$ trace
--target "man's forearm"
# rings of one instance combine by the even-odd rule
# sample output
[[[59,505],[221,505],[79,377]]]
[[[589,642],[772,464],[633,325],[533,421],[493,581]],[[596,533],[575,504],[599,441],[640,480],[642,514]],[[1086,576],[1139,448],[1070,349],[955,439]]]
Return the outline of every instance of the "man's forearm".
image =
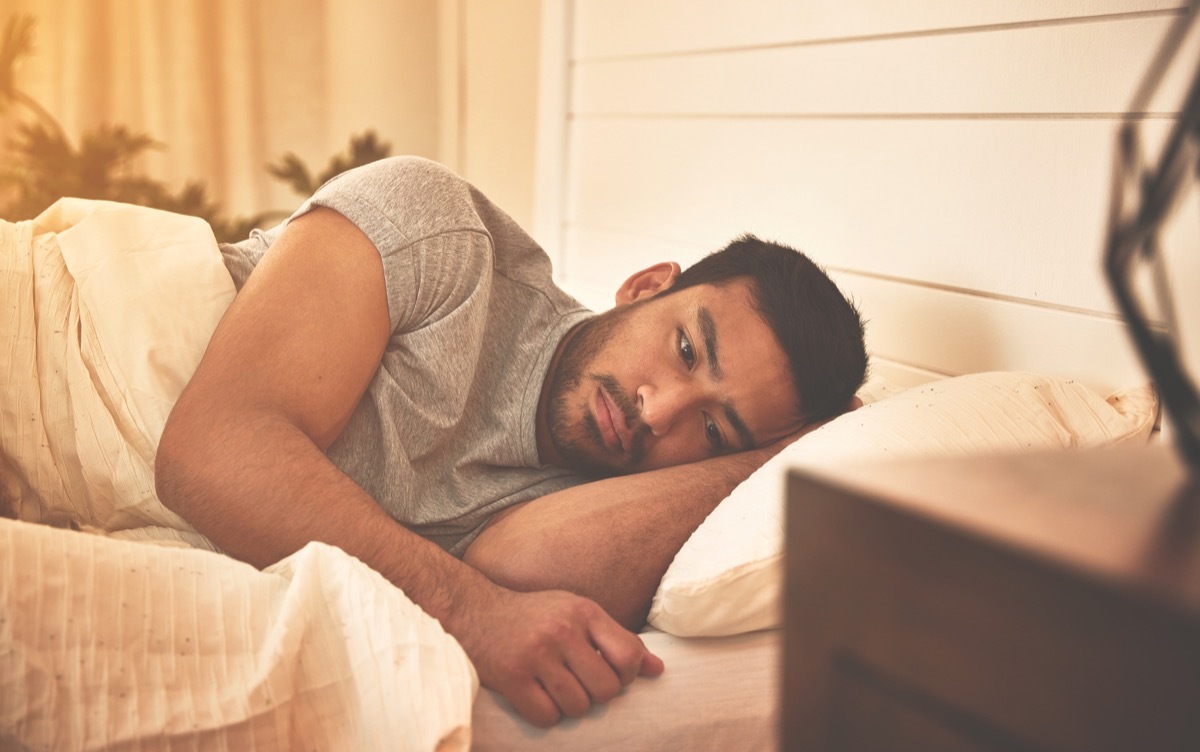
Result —
[[[312,540],[335,545],[366,563],[399,587],[426,611],[443,621],[453,621],[455,604],[469,603],[474,592],[490,587],[479,575],[391,519],[367,494],[336,468],[304,434],[284,420],[273,415],[240,415],[222,425],[220,416],[210,416],[201,424],[195,420],[184,429],[169,425],[160,445],[156,471],[160,499],[228,554],[262,568],[293,553]]]
[[[501,585],[521,590],[560,588],[594,599],[629,630],[643,627],[654,592],[676,553],[717,504],[780,448],[774,447],[685,465],[596,481],[551,494],[504,513],[490,524],[471,545],[463,559]]]

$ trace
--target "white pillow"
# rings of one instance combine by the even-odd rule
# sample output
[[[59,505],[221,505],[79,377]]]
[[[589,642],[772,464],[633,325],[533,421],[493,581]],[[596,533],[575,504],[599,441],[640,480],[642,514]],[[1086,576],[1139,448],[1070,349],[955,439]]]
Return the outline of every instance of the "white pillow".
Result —
[[[711,513],[683,546],[662,579],[648,616],[651,626],[679,636],[723,636],[779,626],[784,518],[784,480],[788,467],[828,467],[832,464],[918,456],[929,457],[1110,445],[1130,439],[1146,441],[1157,415],[1157,398],[1150,385],[1115,393],[1106,400],[1076,382],[1019,372],[989,372],[950,378],[889,395],[836,419],[794,442],[742,483]]]

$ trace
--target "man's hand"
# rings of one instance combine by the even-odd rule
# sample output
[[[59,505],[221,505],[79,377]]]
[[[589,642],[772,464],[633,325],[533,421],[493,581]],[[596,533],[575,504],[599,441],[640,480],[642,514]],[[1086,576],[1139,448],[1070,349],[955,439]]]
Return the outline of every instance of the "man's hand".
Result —
[[[475,664],[482,684],[503,694],[526,720],[537,726],[551,726],[563,717],[580,717],[594,704],[608,702],[638,676],[653,676],[663,673],[663,661],[648,651],[638,637],[619,626],[595,602],[561,591],[518,593],[497,587],[487,603],[474,603],[463,617],[470,625],[454,632]]]

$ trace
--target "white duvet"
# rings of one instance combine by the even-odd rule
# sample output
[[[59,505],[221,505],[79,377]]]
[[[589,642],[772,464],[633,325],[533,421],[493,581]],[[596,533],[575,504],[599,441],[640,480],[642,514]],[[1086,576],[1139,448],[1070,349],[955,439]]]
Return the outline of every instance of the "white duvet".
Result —
[[[466,748],[470,743],[471,706],[479,683],[459,643],[381,576],[334,547],[314,544],[263,572],[214,552],[181,546],[212,546],[154,497],[153,456],[168,413],[234,293],[208,226],[198,220],[139,207],[67,199],[28,223],[0,222],[0,490],[15,498],[18,521],[0,520],[0,748],[61,749],[403,749]],[[95,535],[34,523],[86,525]]]

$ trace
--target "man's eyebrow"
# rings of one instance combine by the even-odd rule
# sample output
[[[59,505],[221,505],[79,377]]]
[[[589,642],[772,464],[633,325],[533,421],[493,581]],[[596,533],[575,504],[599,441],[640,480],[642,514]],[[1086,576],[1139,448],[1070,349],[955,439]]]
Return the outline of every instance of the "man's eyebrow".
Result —
[[[717,335],[714,320],[706,307],[701,306],[697,313],[698,325],[703,338],[709,370],[714,379],[721,379],[724,375],[719,362]]]
[[[710,373],[716,379],[722,379],[724,374],[719,362],[717,333],[715,323],[710,313],[706,307],[701,306],[697,311],[698,326],[701,332]],[[753,435],[731,402],[725,402],[723,406],[727,420],[736,433],[742,449],[747,451],[756,448],[756,443]]]
[[[727,402],[724,405],[726,418],[737,434],[742,450],[747,451],[755,449],[757,445],[753,435],[747,426],[731,403]]]

